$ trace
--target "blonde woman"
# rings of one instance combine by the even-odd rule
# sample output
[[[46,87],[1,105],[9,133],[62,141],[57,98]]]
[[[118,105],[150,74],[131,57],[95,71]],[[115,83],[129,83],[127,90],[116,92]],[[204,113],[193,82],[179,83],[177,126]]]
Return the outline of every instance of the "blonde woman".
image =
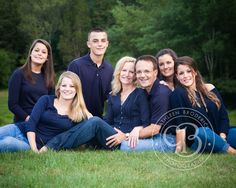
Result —
[[[32,111],[29,121],[25,122],[12,124],[4,126],[0,128],[0,151],[12,151],[27,150],[31,149],[35,152],[39,152],[42,146],[44,146],[50,139],[59,134],[71,128],[80,121],[85,120],[92,116],[88,111],[84,102],[81,87],[81,83],[79,77],[74,73],[68,71],[63,73],[62,73],[57,84],[56,89],[56,96],[50,95],[45,95],[41,97],[35,105]]]
[[[128,140],[128,146],[133,149],[138,144],[139,134],[140,129],[141,129],[149,124],[149,109],[148,102],[145,90],[136,87],[135,64],[136,59],[132,57],[125,56],[117,62],[113,76],[112,85],[112,91],[108,99],[108,106],[107,113],[105,117],[105,121],[113,127],[125,133],[126,137],[121,134],[114,135],[108,138],[107,145],[114,146],[120,144],[122,140]],[[126,150],[125,144],[121,145],[121,150]]]

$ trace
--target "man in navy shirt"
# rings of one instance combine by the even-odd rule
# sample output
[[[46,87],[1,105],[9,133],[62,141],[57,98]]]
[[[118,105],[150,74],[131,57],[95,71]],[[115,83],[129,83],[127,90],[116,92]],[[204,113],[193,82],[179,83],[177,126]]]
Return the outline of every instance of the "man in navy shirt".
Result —
[[[69,65],[68,70],[73,72],[77,74],[80,78],[82,83],[82,87],[84,99],[87,107],[90,112],[95,116],[102,117],[104,107],[104,103],[106,100],[111,89],[111,84],[113,72],[113,68],[104,58],[105,53],[109,43],[107,33],[103,29],[97,28],[92,30],[88,34],[88,38],[87,45],[90,50],[90,53],[82,57],[76,59],[72,61]]]
[[[171,90],[167,86],[160,84],[157,78],[158,71],[157,68],[157,61],[155,57],[150,55],[144,55],[136,59],[135,67],[136,71],[136,76],[137,80],[141,87],[147,90],[150,109],[150,125],[140,130],[139,138],[148,138],[153,137],[153,139],[141,139],[138,144],[136,148],[131,148],[130,150],[138,151],[153,150],[151,149],[157,150],[162,152],[166,152],[175,151],[175,137],[172,135],[167,135],[160,134],[161,127],[158,123],[158,121],[162,115],[163,115],[168,111],[169,103],[169,97]]]

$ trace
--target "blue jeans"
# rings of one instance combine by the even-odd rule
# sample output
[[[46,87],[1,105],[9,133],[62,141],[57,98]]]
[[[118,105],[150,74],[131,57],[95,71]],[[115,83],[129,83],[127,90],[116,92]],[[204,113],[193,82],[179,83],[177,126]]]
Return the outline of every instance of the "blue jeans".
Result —
[[[0,127],[0,152],[12,152],[19,151],[30,150],[30,146],[28,141],[27,139],[20,130],[15,124],[11,124],[7,125]]]
[[[229,130],[227,137],[227,141],[231,147],[235,148],[236,150],[236,127],[231,127]]]
[[[47,142],[46,147],[47,147],[54,150],[66,149],[70,149],[79,147],[80,145],[85,144],[92,140],[94,141],[94,139],[98,145],[103,149],[110,149],[106,144],[106,138],[117,133],[111,126],[104,121],[98,117],[94,116],[88,120],[83,121],[79,123],[75,126],[68,130],[56,136],[49,141]]]
[[[121,143],[120,150],[125,151],[153,151],[153,150],[161,152],[175,152],[176,140],[175,136],[167,134],[158,134],[154,136],[152,137],[154,138],[144,139],[140,139],[136,147],[134,148],[130,148],[128,145],[128,141],[124,141]]]
[[[226,152],[228,149],[230,145],[228,144],[226,140],[223,139],[208,127],[202,127],[197,129],[194,138],[194,142],[190,148],[198,152],[212,152],[210,151],[217,152]],[[229,132],[231,135],[230,131]]]

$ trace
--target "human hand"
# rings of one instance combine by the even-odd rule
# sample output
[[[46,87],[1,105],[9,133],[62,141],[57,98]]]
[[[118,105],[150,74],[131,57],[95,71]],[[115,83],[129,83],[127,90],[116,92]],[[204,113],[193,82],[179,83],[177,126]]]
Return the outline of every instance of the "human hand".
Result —
[[[132,148],[135,148],[137,146],[139,139],[139,134],[140,130],[144,127],[135,127],[130,133],[128,137],[128,146]]]
[[[108,146],[111,148],[118,145],[124,140],[126,139],[126,135],[121,131],[118,129],[114,128],[117,132],[117,134],[115,134],[107,138],[106,141],[107,141],[106,144]]]
[[[43,146],[39,151],[39,153],[43,153],[48,151],[48,148],[45,146]]]
[[[225,140],[226,140],[226,134],[224,133],[220,133],[220,137]]]

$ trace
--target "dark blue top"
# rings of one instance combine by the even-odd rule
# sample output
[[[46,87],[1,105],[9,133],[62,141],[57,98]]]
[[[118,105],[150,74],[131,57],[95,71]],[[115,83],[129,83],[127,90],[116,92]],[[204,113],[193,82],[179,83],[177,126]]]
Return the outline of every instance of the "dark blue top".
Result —
[[[218,109],[215,103],[210,100],[209,98],[205,97],[204,98],[208,111],[208,113],[206,110],[201,100],[197,100],[201,105],[201,107],[197,106],[198,105],[192,106],[192,105],[188,97],[186,88],[181,87],[177,87],[173,92],[170,97],[170,107],[171,109],[178,108],[188,108],[196,110],[200,114],[204,116],[202,117],[206,117],[209,123],[205,123],[197,116],[189,118],[189,116],[182,118],[176,118],[175,123],[173,123],[177,125],[184,122],[189,122],[195,124],[193,125],[202,126],[207,126],[212,129],[218,134],[223,133],[227,134],[229,129],[229,121],[227,112],[221,97],[219,93],[215,87],[211,92],[215,93],[218,98],[219,98],[221,102],[221,106],[219,110]],[[186,124],[185,125],[187,138],[188,138],[188,136],[195,133],[195,129],[192,128],[192,125]],[[192,141],[187,139],[187,143],[190,147],[192,143]],[[199,92],[195,92],[198,99],[200,99],[200,97]],[[198,118],[198,122],[194,119]]]
[[[102,116],[104,107],[104,103],[108,96],[110,91],[111,91],[111,84],[113,73],[113,69],[111,65],[107,61],[103,60],[102,64],[98,67],[97,66],[91,59],[89,54],[74,60],[69,64],[68,70],[73,72],[77,74],[80,78],[82,83],[82,87],[84,99],[87,107],[90,112],[95,116],[103,117]]]
[[[142,126],[144,127],[148,125],[149,125],[149,109],[146,92],[142,89],[138,88],[136,88],[127,98],[123,103],[124,104],[121,104],[121,100],[120,93],[119,93],[115,96],[110,95],[108,101],[108,106],[107,113],[104,119],[110,125],[119,129],[124,133],[128,133],[132,131],[134,127],[138,126]]]
[[[67,115],[60,115],[58,114],[56,109],[54,106],[54,101],[55,97],[53,96],[46,95],[41,97],[35,105],[31,114],[29,121],[27,122],[16,123],[16,124],[22,132],[22,133],[26,134],[26,132],[35,132],[36,136],[36,143],[39,150],[42,146],[43,146],[51,139],[55,136],[71,128],[75,125],[68,117]]]
[[[32,76],[35,81],[35,83],[33,83],[25,78],[22,69],[17,69],[11,76],[9,81],[8,88],[8,107],[10,111],[14,114],[14,122],[20,122],[24,121],[27,116],[30,115],[33,108],[38,99],[43,95],[51,94],[55,94],[53,89],[49,89],[45,86],[45,82],[44,75],[41,73],[37,74],[32,72]]]
[[[150,107],[151,117],[150,123],[157,124],[158,124],[158,121],[162,115],[163,115],[168,111],[169,105],[169,96],[171,92],[171,90],[166,86],[162,84],[160,84],[158,78],[154,83],[150,92],[148,95],[149,103]]]

